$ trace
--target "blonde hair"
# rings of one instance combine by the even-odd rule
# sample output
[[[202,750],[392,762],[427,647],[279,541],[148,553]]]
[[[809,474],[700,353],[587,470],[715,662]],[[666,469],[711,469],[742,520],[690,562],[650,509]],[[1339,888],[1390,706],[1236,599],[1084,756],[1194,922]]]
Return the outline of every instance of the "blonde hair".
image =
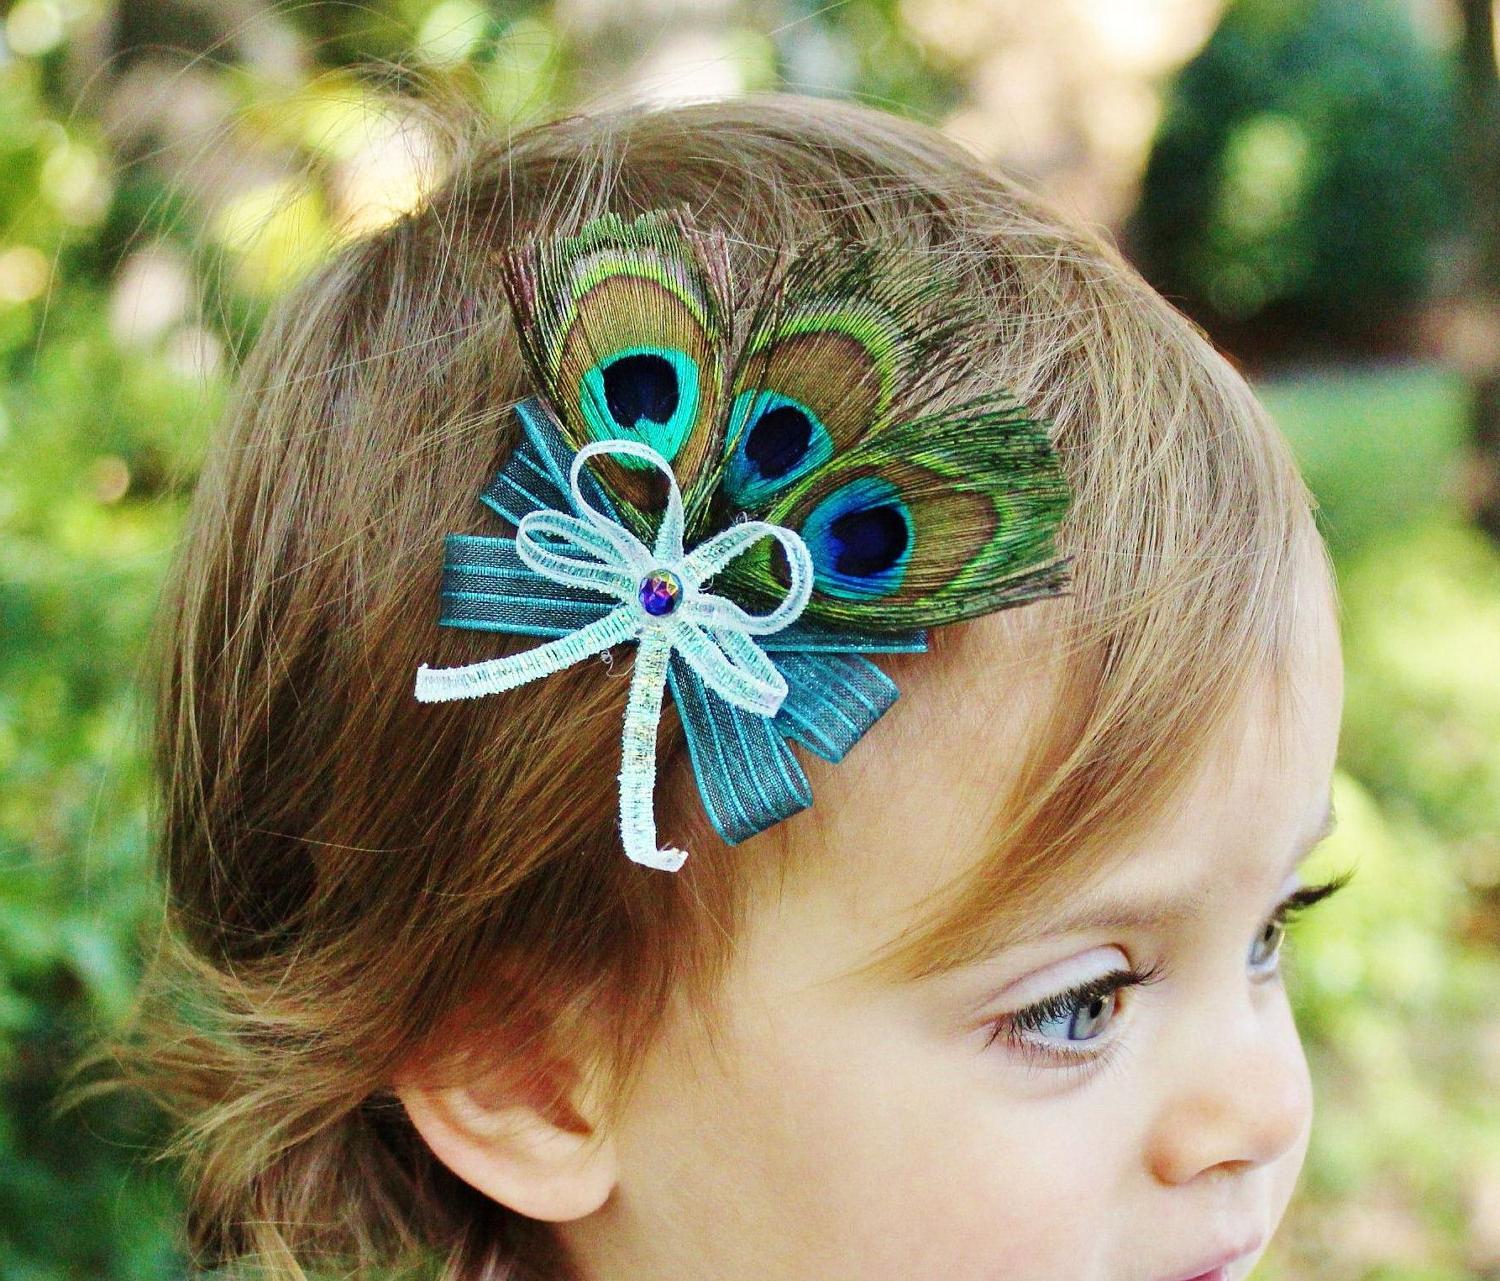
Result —
[[[727,850],[690,802],[666,808],[663,833],[693,852],[681,873],[654,873],[623,858],[616,829],[615,776],[626,682],[584,663],[514,696],[427,707],[411,697],[417,664],[451,665],[526,648],[532,641],[435,627],[441,540],[448,531],[497,532],[475,498],[518,438],[508,407],[527,393],[494,251],[534,231],[575,227],[589,216],[686,203],[699,223],[725,228],[741,271],[754,273],[768,248],[824,231],[909,242],[940,256],[971,282],[991,322],[973,339],[976,376],[1005,384],[1050,421],[1076,497],[1060,546],[1074,557],[1072,594],[1053,620],[1069,657],[1063,699],[1032,747],[1023,799],[992,855],[886,963],[894,976],[915,976],[966,960],[1001,910],[1031,910],[1167,798],[1255,674],[1282,666],[1311,501],[1279,436],[1239,374],[1102,239],[929,128],[848,103],[767,94],[735,101],[568,117],[499,141],[471,120],[452,127],[449,176],[419,209],[342,251],[279,304],[247,362],[198,490],[165,600],[158,706],[159,852],[169,911],[131,1022],[105,1051],[119,1084],[146,1090],[172,1113],[190,1187],[189,1245],[202,1264],[248,1256],[282,1279],[328,1260],[352,1268],[429,1258],[447,1279],[566,1276],[549,1230],[481,1196],[441,1166],[415,1133],[388,1087],[397,1066],[426,1051],[513,1072],[514,1086],[559,1112],[579,1073],[598,1071],[608,1108],[618,1107],[672,999],[709,1007],[756,883],[779,872],[777,848]],[[672,710],[664,715],[663,772],[681,782],[684,744]]]

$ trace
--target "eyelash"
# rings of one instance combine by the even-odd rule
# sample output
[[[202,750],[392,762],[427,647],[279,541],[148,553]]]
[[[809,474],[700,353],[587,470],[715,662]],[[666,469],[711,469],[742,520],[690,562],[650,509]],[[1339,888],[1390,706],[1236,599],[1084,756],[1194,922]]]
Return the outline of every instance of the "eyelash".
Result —
[[[1026,1035],[1043,1024],[1067,1015],[1126,988],[1150,985],[1166,977],[1165,967],[1159,962],[1144,969],[1133,967],[1118,969],[1085,982],[998,1019],[986,1047],[1002,1039],[1034,1065],[1051,1065],[1073,1070],[1107,1065],[1121,1042],[1117,1036],[1099,1050],[1087,1052],[1065,1051],[1052,1048]],[[1353,878],[1352,868],[1329,881],[1299,888],[1280,902],[1265,924],[1285,927],[1302,911],[1338,892]],[[1275,953],[1279,957],[1282,947],[1279,941]]]

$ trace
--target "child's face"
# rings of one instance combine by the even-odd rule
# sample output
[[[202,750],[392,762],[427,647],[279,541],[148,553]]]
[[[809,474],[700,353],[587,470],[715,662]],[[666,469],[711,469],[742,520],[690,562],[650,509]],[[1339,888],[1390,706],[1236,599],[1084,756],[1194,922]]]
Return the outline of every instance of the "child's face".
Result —
[[[993,817],[998,762],[1012,761],[1046,683],[993,662],[1006,620],[988,617],[966,627],[949,652],[903,666],[898,705],[843,765],[813,771],[816,813],[786,823],[787,840],[817,842],[822,865],[759,910],[737,952],[716,1059],[691,1020],[679,1020],[656,1048],[617,1140],[618,1185],[598,1212],[557,1226],[596,1278],[700,1281],[1182,1281],[1225,1252],[1250,1249],[1213,1281],[1242,1281],[1277,1226],[1293,1191],[1308,1143],[1312,1104],[1309,1074],[1270,942],[1259,940],[1276,905],[1296,885],[1291,862],[1318,834],[1326,815],[1343,689],[1337,628],[1320,569],[1311,571],[1293,675],[1296,693],[1281,755],[1270,749],[1271,704],[1257,700],[1233,734],[1222,738],[1175,817],[1132,839],[1100,887],[1107,902],[1203,892],[1202,906],[1172,923],[1052,931],[967,968],[906,987],[846,977],[899,930],[922,892],[980,857]],[[986,1045],[996,1019],[1126,965],[1163,967],[1163,979],[1051,1017],[1028,1035],[1046,1048],[1109,1053],[1106,1066],[1058,1067],[1002,1040]]]

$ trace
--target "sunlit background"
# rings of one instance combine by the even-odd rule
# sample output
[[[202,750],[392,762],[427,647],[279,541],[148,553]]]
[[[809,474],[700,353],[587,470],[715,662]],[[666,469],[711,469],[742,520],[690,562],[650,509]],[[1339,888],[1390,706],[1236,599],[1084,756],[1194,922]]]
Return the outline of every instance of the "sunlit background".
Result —
[[[339,245],[399,215],[441,176],[433,143],[403,97],[454,83],[487,103],[502,131],[571,106],[716,97],[775,87],[859,99],[933,124],[1032,181],[1075,216],[1102,227],[1253,379],[1300,451],[1340,572],[1349,681],[1335,837],[1307,869],[1309,879],[1358,861],[1355,885],[1293,928],[1289,978],[1316,1076],[1318,1123],[1297,1200],[1256,1281],[1452,1281],[1500,1277],[1500,369],[1500,109],[1491,0],[853,0],[837,3],[641,0],[307,2],[21,0],[0,10],[0,899],[0,1280],[177,1278],[179,1200],[169,1172],[140,1161],[155,1120],[118,1102],[54,1124],[46,1114],[61,1069],[88,1031],[120,1017],[157,899],[149,877],[137,681],[152,599],[225,386],[272,300]]]

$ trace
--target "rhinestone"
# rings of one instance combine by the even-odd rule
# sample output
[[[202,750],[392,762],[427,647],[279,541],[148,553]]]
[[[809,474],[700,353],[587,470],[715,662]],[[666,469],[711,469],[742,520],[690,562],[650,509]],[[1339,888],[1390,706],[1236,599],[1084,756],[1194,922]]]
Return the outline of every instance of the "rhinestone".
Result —
[[[682,585],[678,577],[665,569],[654,571],[642,579],[638,591],[638,599],[646,613],[655,617],[660,617],[670,614],[681,601]]]

